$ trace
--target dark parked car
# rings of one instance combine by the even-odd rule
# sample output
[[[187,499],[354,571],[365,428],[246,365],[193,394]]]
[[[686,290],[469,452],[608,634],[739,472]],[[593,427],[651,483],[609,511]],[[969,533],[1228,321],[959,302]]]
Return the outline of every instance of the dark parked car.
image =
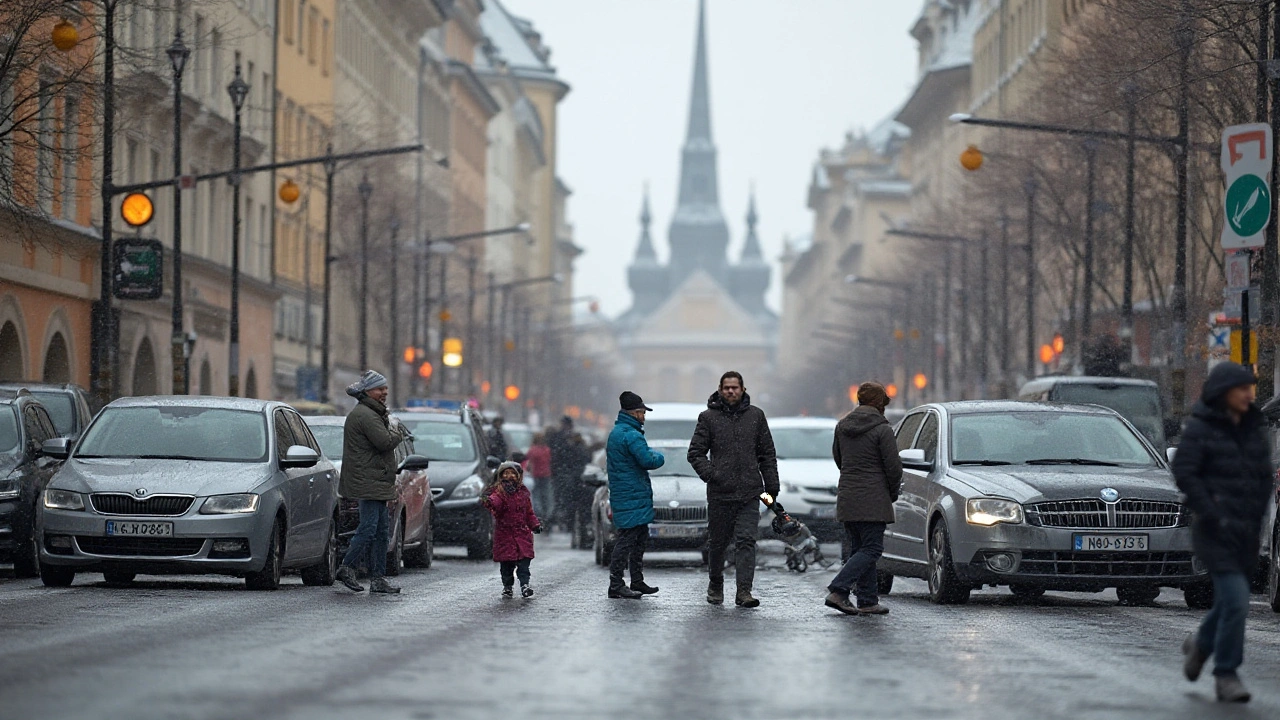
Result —
[[[414,409],[397,411],[393,415],[411,431],[417,452],[429,459],[431,466],[431,493],[435,509],[433,520],[434,544],[439,545],[466,546],[468,558],[489,559],[492,553],[492,516],[480,503],[481,492],[491,481],[494,468],[498,465],[497,459],[490,456],[479,416],[471,410]]]
[[[392,523],[388,548],[386,574],[390,576],[398,575],[403,567],[426,568],[431,565],[433,550],[432,506],[427,458],[414,454],[413,439],[406,439],[396,448],[395,455],[399,471],[397,475],[397,498],[390,508]],[[331,461],[340,474],[342,460],[345,418],[330,416],[307,416],[305,421],[320,444],[323,455]],[[339,523],[340,552],[344,553],[358,525],[359,517],[357,501],[341,497],[339,504]]]
[[[16,391],[22,389],[26,390],[43,405],[48,412],[59,437],[78,438],[93,418],[87,393],[82,387],[74,384],[35,382],[27,382],[15,383],[0,383],[0,391]]]
[[[39,557],[35,531],[39,500],[50,479],[62,464],[61,460],[45,455],[42,448],[44,442],[59,436],[49,413],[33,395],[25,390],[13,391],[0,390],[0,560],[13,562],[15,575],[19,577],[34,577],[39,574]]]

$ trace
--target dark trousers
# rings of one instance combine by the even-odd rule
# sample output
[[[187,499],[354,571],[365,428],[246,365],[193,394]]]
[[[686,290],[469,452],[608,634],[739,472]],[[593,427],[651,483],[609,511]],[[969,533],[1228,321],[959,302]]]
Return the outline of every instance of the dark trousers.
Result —
[[[859,607],[869,607],[878,604],[878,590],[876,565],[883,553],[886,522],[845,522],[844,525],[850,545],[850,553],[846,562],[828,587],[830,591],[847,595],[856,588],[857,603]]]
[[[346,567],[356,567],[366,562],[371,577],[377,578],[385,576],[388,546],[389,520],[389,510],[386,500],[358,500],[359,523],[342,562]]]
[[[1198,650],[1206,657],[1212,655],[1215,662],[1214,674],[1218,676],[1235,674],[1243,659],[1246,620],[1249,611],[1250,589],[1248,580],[1243,573],[1236,572],[1212,573],[1214,592],[1214,602],[1212,608],[1203,620],[1197,635]]]
[[[734,544],[734,559],[736,571],[736,581],[739,588],[750,590],[753,584],[756,561],[756,542],[759,518],[759,500],[754,497],[743,500],[708,500],[709,538],[709,574],[711,579],[723,581],[724,556],[731,539]]]
[[[517,575],[522,586],[528,585],[531,577],[530,570],[531,559],[528,558],[517,561],[504,561],[500,562],[500,571],[504,587],[512,588]]]
[[[553,502],[552,481],[551,477],[539,478],[535,477],[532,493],[532,500],[535,514],[540,518],[548,519],[548,526],[553,518]]]
[[[610,587],[620,587],[624,585],[623,577],[624,571],[629,568],[631,584],[643,582],[643,560],[649,537],[649,524],[643,524],[635,527],[617,530],[617,538],[611,555],[610,566]]]

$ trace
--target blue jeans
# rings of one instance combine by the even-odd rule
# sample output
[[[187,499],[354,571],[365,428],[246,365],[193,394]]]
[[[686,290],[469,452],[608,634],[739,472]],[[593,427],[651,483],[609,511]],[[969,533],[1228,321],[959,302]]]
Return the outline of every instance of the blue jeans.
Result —
[[[358,501],[359,523],[342,562],[344,566],[355,568],[367,559],[370,577],[379,578],[385,576],[389,529],[389,509],[386,501],[362,499]]]
[[[883,540],[887,525],[882,522],[845,522],[844,524],[851,546],[851,553],[844,565],[828,587],[829,591],[847,595],[856,589],[857,603],[859,607],[870,607],[878,604],[878,590],[876,565],[883,553],[884,544]]]
[[[1242,663],[1243,658],[1245,631],[1250,599],[1250,589],[1247,577],[1241,572],[1213,573],[1214,601],[1212,608],[1203,620],[1197,635],[1198,648],[1203,656],[1213,656],[1215,663],[1214,676],[1233,675]]]

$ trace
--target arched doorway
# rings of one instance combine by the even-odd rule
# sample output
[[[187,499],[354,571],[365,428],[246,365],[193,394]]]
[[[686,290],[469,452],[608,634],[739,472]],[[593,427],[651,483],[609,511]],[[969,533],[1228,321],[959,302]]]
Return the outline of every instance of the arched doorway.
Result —
[[[0,329],[0,381],[11,381],[24,380],[22,342],[16,326],[11,322],[6,322]]]
[[[57,383],[71,383],[69,355],[65,339],[62,333],[58,332],[53,335],[46,351],[42,378],[44,382]]]
[[[148,338],[144,338],[135,354],[134,367],[132,381],[132,395],[137,396],[157,395],[157,372],[155,355],[150,342]]]
[[[255,369],[251,367],[247,372],[244,390],[243,397],[254,399],[258,398],[256,374]]]
[[[200,373],[199,388],[199,395],[212,395],[212,382],[211,367],[207,358],[202,361]]]

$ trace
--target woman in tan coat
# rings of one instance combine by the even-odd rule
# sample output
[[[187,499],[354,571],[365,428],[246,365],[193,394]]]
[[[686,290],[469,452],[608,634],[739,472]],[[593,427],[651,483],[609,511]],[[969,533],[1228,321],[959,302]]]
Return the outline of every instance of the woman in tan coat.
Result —
[[[836,514],[837,520],[843,523],[851,543],[851,553],[846,563],[830,584],[825,604],[847,614],[886,614],[889,610],[878,602],[876,565],[883,552],[883,540],[887,524],[894,522],[893,504],[898,499],[902,478],[902,468],[894,433],[883,413],[890,400],[884,387],[876,383],[863,383],[856,394],[860,405],[843,418],[836,427],[833,445],[833,458],[840,470]],[[850,602],[849,594],[856,590],[857,606]]]

